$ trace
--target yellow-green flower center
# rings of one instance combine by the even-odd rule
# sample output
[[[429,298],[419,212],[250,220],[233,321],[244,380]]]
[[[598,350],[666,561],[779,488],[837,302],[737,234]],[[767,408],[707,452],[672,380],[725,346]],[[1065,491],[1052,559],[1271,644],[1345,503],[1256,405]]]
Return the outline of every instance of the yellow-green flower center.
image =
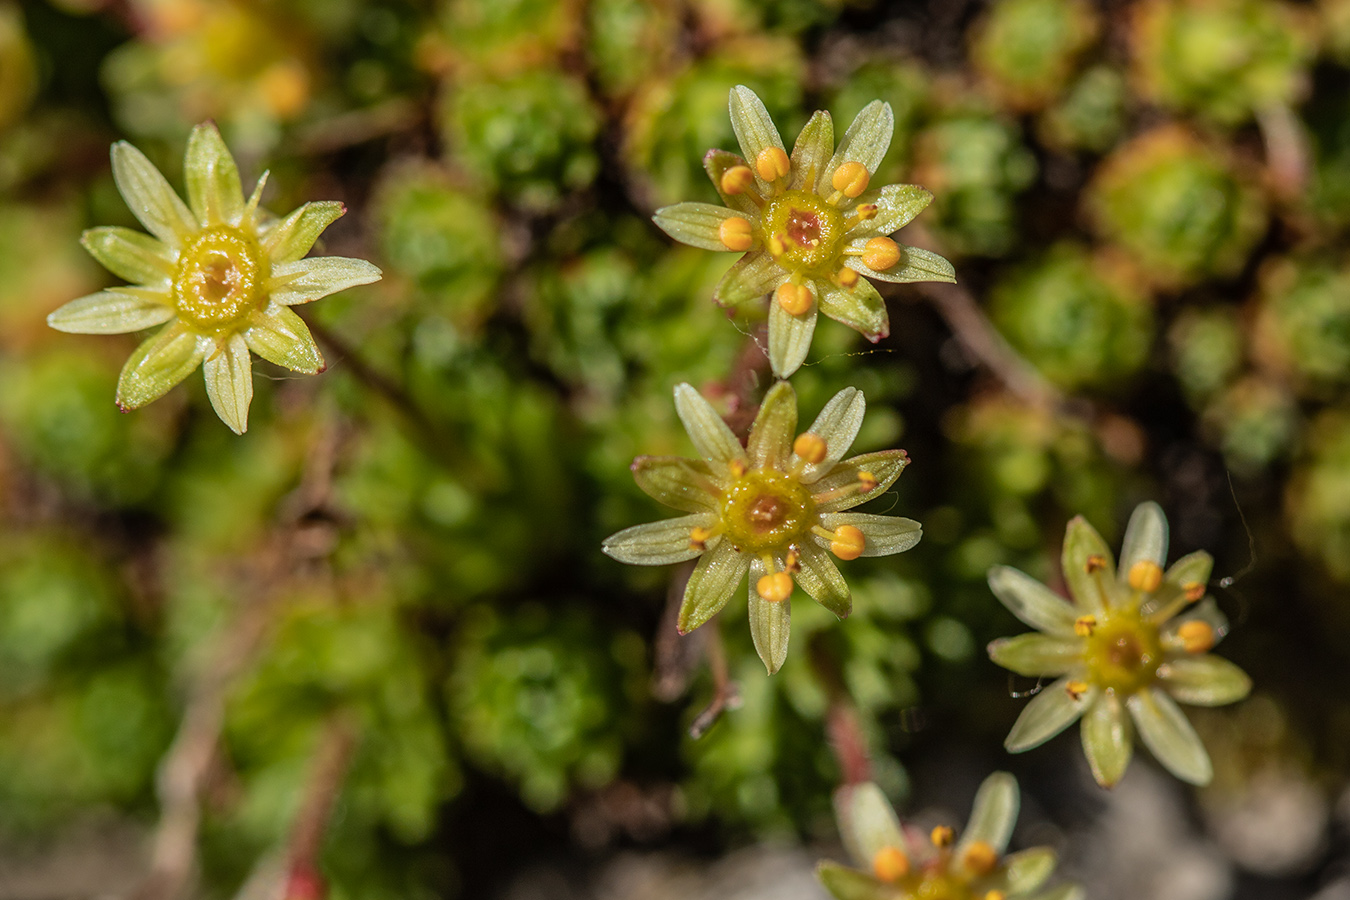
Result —
[[[806,532],[814,520],[814,503],[808,490],[795,478],[774,469],[764,468],[749,471],[733,481],[722,499],[722,528],[735,547],[748,552],[763,552],[784,548]]]
[[[1087,641],[1086,656],[1091,682],[1104,689],[1114,689],[1118,694],[1130,695],[1154,682],[1163,653],[1157,627],[1142,619],[1137,612],[1113,611],[1111,615],[1095,627]]]
[[[180,316],[190,324],[205,330],[221,330],[244,319],[249,313],[261,306],[264,298],[263,285],[266,275],[261,249],[253,239],[232,226],[220,226],[202,232],[182,250],[173,282],[173,301]]]
[[[833,270],[838,256],[838,248],[846,229],[843,214],[819,196],[808,192],[793,190],[776,197],[765,208],[763,222],[767,239],[778,235],[783,241],[784,250],[779,262],[792,270]]]

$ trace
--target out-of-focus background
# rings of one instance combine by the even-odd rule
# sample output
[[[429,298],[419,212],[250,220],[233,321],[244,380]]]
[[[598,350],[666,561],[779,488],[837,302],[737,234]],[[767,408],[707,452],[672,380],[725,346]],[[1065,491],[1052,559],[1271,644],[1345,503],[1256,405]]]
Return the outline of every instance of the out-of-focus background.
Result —
[[[1050,843],[1098,899],[1350,898],[1350,2],[1253,0],[939,0],[895,4],[822,0],[0,0],[0,899],[174,897],[308,898],[818,898],[809,867],[834,847],[831,677],[848,690],[880,784],[918,822],[962,822],[976,784],[995,767],[1017,773],[1026,797],[1015,844]],[[873,97],[893,105],[898,128],[879,180],[923,183],[938,199],[901,238],[942,250],[955,262],[963,293],[886,285],[893,335],[874,347],[826,320],[795,382],[807,417],[849,383],[866,391],[870,411],[858,448],[906,447],[915,462],[878,508],[923,521],[924,542],[904,556],[847,563],[856,612],[843,624],[798,595],[788,665],[768,679],[750,646],[740,598],[707,630],[677,641],[664,618],[673,570],[619,566],[597,550],[606,533],[665,514],[631,482],[634,454],[690,452],[671,405],[672,385],[687,380],[730,403],[757,374],[755,308],[729,319],[708,298],[732,257],[676,246],[648,221],[657,205],[715,198],[699,164],[708,147],[735,148],[725,102],[736,83],[759,91],[789,142],[813,108],[831,109],[840,128]],[[133,222],[109,176],[108,144],[128,138],[179,184],[188,129],[208,117],[219,125],[251,183],[270,168],[269,208],[337,198],[350,208],[316,252],[372,258],[385,281],[304,307],[330,362],[325,375],[299,378],[259,363],[250,433],[236,438],[212,414],[198,375],[143,411],[118,413],[113,387],[136,337],[81,337],[49,331],[43,318],[64,302],[116,282],[79,248],[83,228]],[[1190,711],[1217,764],[1213,785],[1193,791],[1141,756],[1112,793],[1092,785],[1073,732],[1019,758],[1000,747],[1030,688],[986,660],[986,641],[1023,630],[986,589],[987,567],[1009,562],[1054,583],[1064,522],[1082,512],[1115,544],[1134,503],[1157,498],[1173,522],[1173,556],[1203,547],[1217,556],[1215,595],[1235,626],[1220,650],[1254,676],[1254,696],[1231,709]],[[741,704],[695,741],[687,729],[715,696],[708,653],[738,685]]]

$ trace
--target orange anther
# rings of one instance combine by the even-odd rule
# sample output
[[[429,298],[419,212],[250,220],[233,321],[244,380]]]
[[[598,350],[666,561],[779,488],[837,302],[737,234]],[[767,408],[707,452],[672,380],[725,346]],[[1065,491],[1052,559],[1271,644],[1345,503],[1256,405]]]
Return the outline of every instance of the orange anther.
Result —
[[[787,154],[782,148],[771,146],[761,150],[756,159],[755,166],[757,172],[764,181],[772,182],[787,175],[790,170],[790,161]]]
[[[737,251],[747,251],[752,245],[753,239],[751,224],[747,219],[740,217],[729,217],[721,222],[719,226],[719,238],[722,244],[730,250]]]
[[[1085,567],[1085,571],[1089,574],[1094,574],[1104,569],[1107,564],[1107,560],[1105,556],[1100,554],[1092,554],[1087,557]]]
[[[845,163],[836,169],[832,177],[832,186],[849,198],[856,198],[866,190],[870,179],[870,174],[864,165],[855,161]]]
[[[866,221],[875,218],[879,212],[879,208],[877,204],[867,203],[869,204],[861,204],[854,209],[854,214],[859,221]]]
[[[865,549],[866,543],[863,533],[855,526],[843,525],[835,529],[834,536],[829,549],[839,558],[845,560],[854,560],[861,556]]]
[[[1093,632],[1097,624],[1096,618],[1091,615],[1085,615],[1076,619],[1074,623],[1074,633],[1080,637],[1089,637]]]
[[[879,481],[873,473],[866,471],[859,471],[857,477],[859,488],[862,493],[869,493],[874,490],[879,486]]]
[[[838,272],[835,279],[840,286],[846,288],[851,288],[855,286],[859,279],[859,274],[854,270],[847,267],[843,267]]]
[[[720,183],[723,192],[729,195],[736,195],[748,191],[755,183],[754,174],[747,165],[736,165],[726,170],[721,176]]]
[[[795,439],[793,446],[793,452],[804,461],[811,464],[817,464],[823,461],[828,453],[828,447],[826,441],[820,436],[811,432],[804,432]]]
[[[977,840],[971,843],[964,853],[963,860],[965,867],[977,876],[982,877],[991,873],[998,865],[999,855],[992,845],[984,841]]]
[[[787,600],[792,594],[794,585],[791,576],[786,572],[776,572],[762,576],[757,582],[756,589],[759,595],[768,602],[779,603]]]
[[[899,245],[888,237],[876,237],[869,240],[864,247],[862,257],[864,264],[874,271],[883,272],[895,266],[900,262],[902,255]]]
[[[1206,584],[1199,582],[1191,582],[1183,586],[1184,593],[1187,601],[1193,603],[1198,601],[1203,598],[1206,592]]]
[[[707,541],[711,539],[714,535],[713,530],[705,527],[693,527],[690,533],[690,549],[705,550]]]
[[[1134,589],[1149,593],[1156,591],[1161,585],[1163,578],[1163,571],[1155,561],[1143,560],[1132,564],[1128,574],[1128,583]]]
[[[785,311],[795,316],[800,316],[810,311],[814,302],[813,296],[810,288],[804,285],[787,282],[777,288],[776,295],[777,301]]]
[[[1065,687],[1066,691],[1073,700],[1078,700],[1088,691],[1089,685],[1082,681],[1069,681]]]
[[[899,848],[888,846],[880,849],[874,856],[872,862],[873,873],[879,880],[889,883],[896,883],[909,874],[910,864],[908,857]]]
[[[745,475],[747,471],[747,465],[745,461],[738,459],[734,459],[728,465],[728,469],[733,478],[739,478]]]
[[[955,835],[954,831],[951,827],[945,826],[938,826],[933,828],[930,834],[930,839],[933,845],[938,848],[946,848],[951,846],[954,841]]]
[[[1191,620],[1183,623],[1177,628],[1177,636],[1181,641],[1186,651],[1193,654],[1203,653],[1213,648],[1216,641],[1216,635],[1212,626],[1206,622],[1199,620]]]

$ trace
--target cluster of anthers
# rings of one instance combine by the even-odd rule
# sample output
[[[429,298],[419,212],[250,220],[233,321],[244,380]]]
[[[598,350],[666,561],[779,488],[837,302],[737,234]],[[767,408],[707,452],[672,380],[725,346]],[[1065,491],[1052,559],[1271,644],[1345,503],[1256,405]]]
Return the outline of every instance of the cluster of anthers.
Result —
[[[653,221],[675,239],[697,247],[746,253],[719,283],[714,299],[727,306],[773,294],[769,319],[769,357],[775,375],[788,377],[803,363],[810,346],[818,310],[876,341],[890,332],[886,307],[877,290],[861,276],[887,282],[954,281],[951,264],[935,253],[899,244],[889,236],[915,217],[933,198],[928,191],[913,185],[870,186],[893,135],[893,114],[888,104],[876,100],[861,111],[836,148],[830,114],[818,110],[801,132],[790,156],[761,100],[746,87],[737,87],[730,93],[730,116],[744,157],[720,150],[709,151],[703,163],[724,204],[680,203],[657,210]]]

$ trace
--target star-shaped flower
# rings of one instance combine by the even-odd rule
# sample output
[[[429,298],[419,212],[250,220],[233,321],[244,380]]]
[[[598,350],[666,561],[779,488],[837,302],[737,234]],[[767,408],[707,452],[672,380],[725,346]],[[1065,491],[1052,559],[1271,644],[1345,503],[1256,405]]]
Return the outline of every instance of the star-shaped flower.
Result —
[[[818,312],[856,329],[874,343],[890,333],[885,301],[865,277],[887,282],[954,281],[954,269],[945,258],[924,250],[897,244],[888,236],[909,222],[931,202],[932,195],[918,185],[869,186],[888,148],[895,124],[890,104],[874,101],[861,111],[836,147],[830,113],[817,110],[800,134],[790,156],[762,102],[750,89],[740,85],[730,92],[730,118],[745,158],[722,150],[709,150],[703,164],[725,205],[685,202],[657,210],[653,221],[675,240],[702,249],[745,252],[719,283],[713,298],[726,307],[774,293],[769,315],[768,355],[775,375],[785,379],[800,367],[809,350]]]
[[[218,416],[236,433],[244,433],[253,392],[250,350],[276,365],[311,374],[324,370],[323,360],[306,324],[288,308],[381,278],[380,270],[365,260],[337,257],[303,259],[324,229],[346,212],[341,202],[309,202],[278,221],[258,207],[267,176],[260,178],[251,196],[245,201],[235,163],[214,124],[197,125],[188,142],[185,165],[188,205],[184,204],[151,162],[131,144],[117,141],[111,149],[113,177],[128,206],[150,235],[117,226],[86,230],[81,243],[108,270],[134,284],[108,289],[67,303],[47,317],[50,327],[71,333],[122,334],[164,325],[136,349],[121,371],[116,400],[124,411],[155,401],[202,364],[209,398]]]
[[[866,406],[862,393],[850,386],[832,398],[807,432],[796,436],[797,407],[794,389],[780,380],[767,392],[744,447],[709,403],[686,383],[675,388],[676,409],[702,460],[639,456],[631,466],[639,486],[654,498],[689,515],[625,529],[604,540],[603,550],[615,559],[632,564],[661,565],[701,558],[688,581],[677,623],[681,634],[695,629],[721,610],[749,572],[749,619],[755,647],[772,675],[786,658],[793,579],[820,604],[843,619],[851,610],[850,590],[829,554],[843,559],[894,554],[911,548],[921,539],[920,523],[904,518],[846,511],[886,491],[910,461],[903,450],[873,452],[842,460],[861,426]]]
[[[1041,887],[1052,874],[1058,859],[1050,847],[1037,847],[1011,854],[1005,852],[1019,812],[1020,798],[1016,780],[1009,773],[997,772],[986,778],[976,795],[971,817],[958,842],[951,827],[937,827],[927,837],[913,828],[902,826],[880,789],[872,782],[842,787],[835,795],[836,812],[843,841],[851,856],[863,867],[862,871],[823,861],[816,870],[821,883],[839,900],[1081,900],[1083,893],[1079,886],[1068,883],[1042,892]]]
[[[1205,590],[1214,560],[1204,551],[1191,552],[1163,572],[1168,543],[1168,524],[1157,503],[1137,506],[1126,529],[1118,576],[1111,553],[1098,533],[1080,516],[1069,522],[1061,562],[1073,604],[1015,568],[997,566],[988,573],[991,590],[1018,618],[1042,632],[995,640],[988,651],[997,664],[1025,676],[1058,678],[1027,704],[1004,744],[1011,753],[1032,749],[1082,718],[1082,745],[1096,780],[1108,788],[1121,778],[1131,757],[1135,730],[1154,756],[1177,777],[1194,784],[1206,784],[1212,776],[1211,761],[1202,743],[1176,702],[1213,707],[1241,700],[1250,691],[1250,678],[1232,663],[1207,653],[1227,630],[1227,623]]]

